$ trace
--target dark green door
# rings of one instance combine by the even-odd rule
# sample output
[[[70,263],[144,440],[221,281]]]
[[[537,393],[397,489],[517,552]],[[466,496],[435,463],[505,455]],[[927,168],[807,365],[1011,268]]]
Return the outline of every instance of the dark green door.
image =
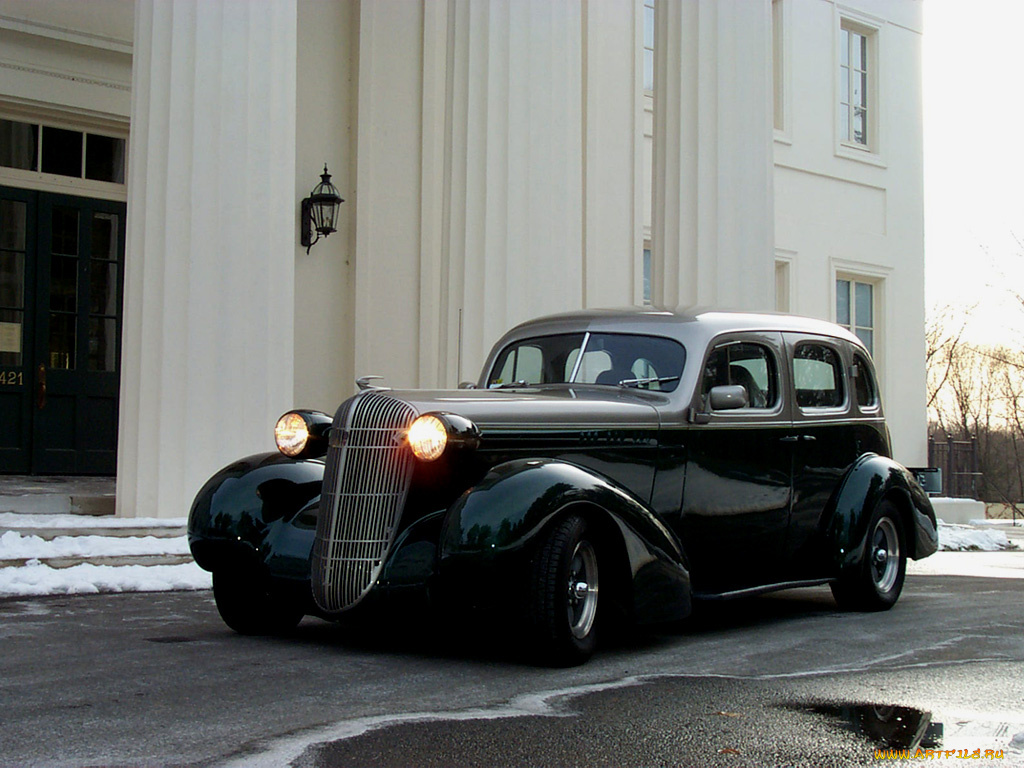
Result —
[[[116,460],[125,212],[125,204],[56,194],[0,188],[0,324],[0,383],[0,427],[0,471],[40,474],[115,474]]]

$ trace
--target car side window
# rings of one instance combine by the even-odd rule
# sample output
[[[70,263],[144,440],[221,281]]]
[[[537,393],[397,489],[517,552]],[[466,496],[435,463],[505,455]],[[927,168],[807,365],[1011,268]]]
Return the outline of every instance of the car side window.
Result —
[[[759,344],[743,342],[729,342],[716,347],[710,354],[704,368],[701,390],[702,405],[706,411],[709,407],[709,395],[713,387],[727,385],[741,385],[747,390],[749,408],[770,409],[777,405],[779,397],[778,375],[774,356],[768,348]]]
[[[842,406],[845,399],[843,385],[842,368],[839,356],[833,348],[819,343],[804,343],[797,346],[794,353],[793,368],[797,405],[802,408],[834,408]]]
[[[567,371],[571,372],[575,360],[583,343],[584,334],[557,335],[530,339],[506,348],[499,357],[488,381],[488,386],[493,387],[513,384],[521,382],[527,384],[556,383],[568,380]]]
[[[861,354],[854,354],[854,365],[853,372],[854,386],[857,403],[860,408],[872,408],[878,405],[877,387],[872,375],[870,366]]]

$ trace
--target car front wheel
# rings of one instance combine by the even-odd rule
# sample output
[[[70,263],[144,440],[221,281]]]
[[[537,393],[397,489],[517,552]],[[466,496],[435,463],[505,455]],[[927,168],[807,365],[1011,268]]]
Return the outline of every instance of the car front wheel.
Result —
[[[888,610],[897,602],[904,583],[907,557],[905,539],[898,510],[892,502],[886,500],[880,503],[872,516],[869,526],[864,555],[859,563],[847,574],[842,575],[832,586],[833,593],[841,608],[868,611]]]
[[[591,656],[596,646],[599,597],[598,551],[588,534],[586,520],[574,514],[554,525],[541,543],[533,564],[530,604],[530,617],[538,652],[544,662],[565,666],[583,663]]]
[[[265,579],[254,573],[220,570],[213,573],[213,592],[218,611],[226,624],[238,633],[246,635],[262,635],[283,634],[295,628],[303,617],[303,609],[283,595],[272,590]]]

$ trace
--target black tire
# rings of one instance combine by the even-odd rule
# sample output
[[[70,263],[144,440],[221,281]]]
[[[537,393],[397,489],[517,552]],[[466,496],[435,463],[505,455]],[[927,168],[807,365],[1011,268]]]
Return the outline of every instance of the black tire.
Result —
[[[840,607],[847,610],[874,611],[888,610],[898,601],[905,580],[907,553],[906,540],[898,508],[890,501],[884,500],[876,508],[870,520],[864,553],[860,562],[831,585],[833,594]]]
[[[294,629],[303,618],[304,612],[300,604],[271,589],[266,580],[248,570],[242,572],[220,570],[213,572],[213,589],[216,605],[223,620],[233,630],[244,635],[267,635],[284,634]]]
[[[536,652],[542,662],[558,666],[569,666],[583,663],[593,654],[597,643],[597,624],[599,616],[599,585],[598,550],[587,532],[586,520],[574,514],[554,524],[543,538],[532,564],[531,585],[528,612]]]

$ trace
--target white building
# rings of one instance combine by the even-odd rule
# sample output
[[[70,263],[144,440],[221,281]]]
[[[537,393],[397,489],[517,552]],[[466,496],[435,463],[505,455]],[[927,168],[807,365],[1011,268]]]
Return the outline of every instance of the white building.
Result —
[[[182,516],[205,477],[235,457],[272,448],[271,426],[279,414],[297,404],[331,411],[354,390],[355,375],[380,374],[393,386],[449,386],[474,377],[490,345],[509,325],[540,314],[580,307],[643,304],[647,265],[652,303],[795,312],[844,322],[870,340],[882,378],[897,457],[909,464],[924,464],[925,418],[921,84],[921,3],[917,0],[665,0],[652,7],[650,0],[200,0],[0,0],[0,472],[112,472],[116,464],[119,514]],[[337,232],[306,251],[299,243],[299,210],[326,163],[343,198]]]

